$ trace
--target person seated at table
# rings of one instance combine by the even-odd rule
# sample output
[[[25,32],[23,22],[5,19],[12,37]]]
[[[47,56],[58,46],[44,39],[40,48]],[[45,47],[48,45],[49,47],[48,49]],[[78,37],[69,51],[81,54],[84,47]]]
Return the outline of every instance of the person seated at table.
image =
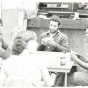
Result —
[[[59,52],[68,51],[68,39],[67,35],[66,35],[59,30],[61,24],[61,20],[57,15],[56,17],[55,15],[51,17],[49,24],[49,31],[42,33],[39,41],[38,51],[48,51]]]
[[[77,56],[80,54],[76,53],[72,52],[74,53],[71,53],[71,59],[74,61],[83,68],[84,68],[84,70],[76,72],[72,74],[69,74],[68,79],[68,86],[88,86],[88,75],[87,77],[88,73],[88,57],[86,58],[82,56],[81,57],[81,58]],[[86,43],[88,43],[88,29],[87,27],[85,35]],[[71,80],[72,78],[73,80],[74,81]]]
[[[67,52],[68,50],[68,39],[67,35],[61,32],[59,28],[60,28],[61,23],[61,19],[57,16],[55,15],[53,16],[52,16],[49,22],[49,31],[42,33],[40,37],[38,49],[36,50],[41,51],[45,51],[60,52]],[[55,75],[54,74],[53,79],[57,78],[56,77],[56,72]],[[59,73],[58,72],[57,76],[62,75],[62,72],[61,74]],[[50,74],[53,73],[55,72],[50,72]]]
[[[78,71],[73,73],[69,73],[68,76],[68,77],[67,80],[68,78],[67,82],[67,86],[71,86],[69,87],[76,86],[88,86],[88,58],[84,58],[86,57],[80,55],[80,54],[73,52],[71,52],[71,59],[74,61],[80,66],[86,70]],[[85,37],[88,44],[88,29],[86,29],[86,33]],[[57,81],[59,85],[59,80],[57,80]],[[64,83],[63,80],[62,83]],[[59,78],[59,77],[58,76],[58,78]],[[57,86],[58,86],[58,85],[57,84]]]
[[[30,53],[30,49],[34,51],[32,53],[38,49],[36,49],[37,47],[36,36],[35,32],[29,31],[22,31],[24,32],[19,32],[15,38],[13,43],[12,46],[12,51],[13,55],[6,59],[2,65],[0,79],[0,86],[11,87],[37,87],[48,86],[52,86],[53,84],[53,82],[49,74],[46,66],[37,56]],[[29,53],[27,54],[24,53],[27,52],[23,50],[27,50],[28,47]],[[44,81],[44,85],[42,85],[41,81],[43,80]],[[30,35],[31,33],[31,37]],[[33,48],[30,48],[31,47]]]
[[[72,86],[88,86],[88,78],[87,74],[88,76],[88,71],[87,72],[83,71],[76,71],[78,72],[70,73],[69,72],[68,76],[67,80],[68,79],[67,85],[71,87]],[[85,58],[84,60],[81,60],[81,59],[77,57],[78,56],[72,53],[71,54],[71,59],[76,62],[76,63],[82,67],[86,70],[88,70],[88,60],[85,62]]]

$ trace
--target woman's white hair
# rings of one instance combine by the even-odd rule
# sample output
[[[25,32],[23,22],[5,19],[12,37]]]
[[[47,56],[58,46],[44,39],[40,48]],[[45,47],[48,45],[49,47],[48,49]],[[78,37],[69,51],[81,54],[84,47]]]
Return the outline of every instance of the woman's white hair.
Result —
[[[17,55],[21,54],[26,47],[28,45],[29,41],[35,41],[37,40],[37,36],[35,32],[31,31],[22,31],[18,33],[15,38],[13,44],[12,49],[12,53],[16,55]],[[32,42],[32,43],[33,43],[34,42]],[[31,45],[31,47],[32,47],[32,46]]]

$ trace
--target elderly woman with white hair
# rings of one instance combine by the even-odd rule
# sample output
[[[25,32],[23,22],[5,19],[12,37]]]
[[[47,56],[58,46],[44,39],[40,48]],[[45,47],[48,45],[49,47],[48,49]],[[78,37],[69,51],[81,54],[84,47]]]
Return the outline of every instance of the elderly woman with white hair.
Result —
[[[37,38],[36,33],[35,33],[32,31],[22,31],[24,32],[19,32],[15,38],[12,45],[12,53],[13,55],[6,59],[3,64],[1,70],[0,85],[0,86],[11,87],[36,87],[49,86],[53,86],[53,82],[50,76],[46,66],[36,55],[30,54],[37,50],[37,41],[36,43]],[[44,85],[42,85],[42,80],[44,81]]]

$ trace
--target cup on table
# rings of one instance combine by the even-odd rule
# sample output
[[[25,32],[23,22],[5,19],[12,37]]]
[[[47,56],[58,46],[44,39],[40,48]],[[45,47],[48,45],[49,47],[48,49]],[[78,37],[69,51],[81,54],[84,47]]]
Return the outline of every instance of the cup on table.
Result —
[[[60,66],[68,66],[71,61],[70,54],[71,53],[63,53],[60,57]]]
[[[60,66],[65,66],[66,64],[66,58],[67,57],[63,56],[61,57],[60,58]]]

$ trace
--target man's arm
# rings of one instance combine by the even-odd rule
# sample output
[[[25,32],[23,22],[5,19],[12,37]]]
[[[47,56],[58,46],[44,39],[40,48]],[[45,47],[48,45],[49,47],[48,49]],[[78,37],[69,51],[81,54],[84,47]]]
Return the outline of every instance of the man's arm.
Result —
[[[52,44],[55,49],[59,52],[66,51],[68,51],[68,37],[67,36],[63,36],[60,42],[60,44],[54,42],[53,44]]]
[[[46,46],[45,46],[41,44],[39,44],[37,50],[38,51],[44,51],[44,50]]]
[[[68,51],[68,47],[64,46],[62,46],[56,43],[54,46],[57,51],[59,52]]]
[[[42,39],[45,38],[46,34],[47,33],[42,33],[39,40],[39,44],[37,50],[38,51],[44,51],[46,47],[46,46],[41,43]]]

